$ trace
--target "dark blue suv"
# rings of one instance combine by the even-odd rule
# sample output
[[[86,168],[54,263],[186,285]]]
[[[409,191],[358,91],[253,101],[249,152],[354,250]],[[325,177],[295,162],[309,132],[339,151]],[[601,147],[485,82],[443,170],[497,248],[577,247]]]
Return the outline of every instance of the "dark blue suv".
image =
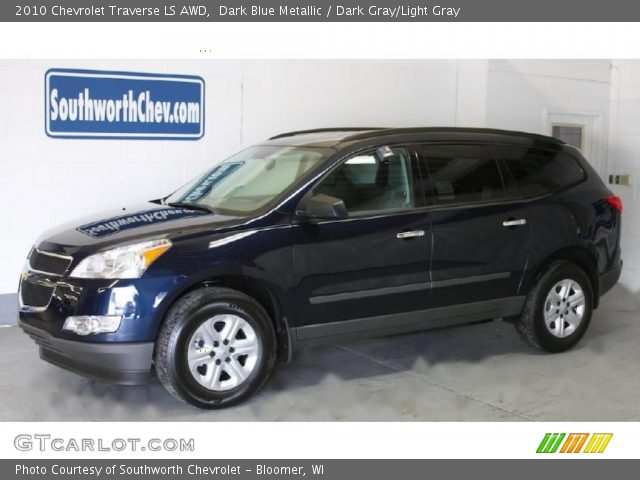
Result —
[[[20,326],[39,344],[42,359],[91,378],[126,384],[146,383],[154,372],[173,395],[200,408],[225,407],[242,401],[264,385],[277,359],[289,361],[295,348],[318,342],[392,334],[498,318],[513,322],[526,342],[548,352],[562,352],[574,346],[585,332],[600,297],[617,282],[621,269],[620,234],[621,202],[607,188],[579,151],[557,140],[539,135],[495,130],[447,128],[378,129],[339,128],[287,133],[245,150],[216,166],[169,196],[143,205],[116,210],[47,232],[32,249],[20,281]]]

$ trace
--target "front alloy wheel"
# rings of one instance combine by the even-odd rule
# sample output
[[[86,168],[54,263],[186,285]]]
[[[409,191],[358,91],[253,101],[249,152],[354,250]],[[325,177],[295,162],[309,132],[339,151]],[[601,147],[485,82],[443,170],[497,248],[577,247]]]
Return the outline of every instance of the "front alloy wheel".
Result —
[[[237,315],[221,314],[204,321],[196,330],[188,343],[188,362],[191,375],[202,387],[218,392],[226,391],[239,386],[249,377],[256,367],[260,353],[260,344],[254,328],[245,320]]]
[[[266,382],[274,366],[276,355],[276,338],[272,320],[261,305],[254,299],[238,291],[221,287],[205,287],[186,294],[170,309],[156,341],[155,364],[158,377],[167,390],[177,398],[200,408],[211,409],[226,407],[239,403],[257,392]]]

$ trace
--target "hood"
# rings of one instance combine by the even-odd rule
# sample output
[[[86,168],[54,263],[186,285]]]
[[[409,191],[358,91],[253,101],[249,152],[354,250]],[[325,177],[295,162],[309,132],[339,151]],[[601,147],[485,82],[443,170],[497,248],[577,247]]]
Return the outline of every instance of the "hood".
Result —
[[[45,232],[36,243],[41,250],[71,254],[82,248],[89,247],[96,250],[118,244],[160,238],[171,238],[184,234],[205,230],[209,231],[213,228],[221,228],[235,225],[244,222],[247,218],[215,214],[202,211],[156,204],[149,203],[107,211],[63,224]]]

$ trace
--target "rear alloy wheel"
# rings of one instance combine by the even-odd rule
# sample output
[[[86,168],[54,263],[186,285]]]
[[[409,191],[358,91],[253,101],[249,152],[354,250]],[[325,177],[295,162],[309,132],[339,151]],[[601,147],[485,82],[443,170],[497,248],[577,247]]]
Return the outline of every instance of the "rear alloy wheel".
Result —
[[[575,332],[579,327],[584,317],[586,308],[584,292],[578,283],[570,279],[565,279],[558,282],[552,287],[547,296],[544,307],[544,318],[546,327],[551,334],[559,338],[566,338]]]
[[[516,328],[525,341],[535,347],[550,352],[563,352],[575,346],[587,330],[591,318],[593,305],[593,292],[591,283],[584,270],[573,263],[568,261],[561,260],[551,263],[538,279],[528,295],[522,314],[516,324]]]
[[[156,342],[155,364],[158,377],[167,390],[177,398],[200,408],[209,409],[227,407],[241,402],[260,390],[267,380],[274,366],[276,355],[276,338],[272,321],[262,306],[254,299],[238,291],[221,287],[207,287],[189,293],[177,301],[167,315]]]

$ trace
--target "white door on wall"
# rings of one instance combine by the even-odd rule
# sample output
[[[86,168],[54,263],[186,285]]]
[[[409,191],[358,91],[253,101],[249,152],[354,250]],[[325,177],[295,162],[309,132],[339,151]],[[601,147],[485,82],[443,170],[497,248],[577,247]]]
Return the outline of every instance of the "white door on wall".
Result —
[[[598,172],[602,173],[602,150],[603,146],[601,141],[602,129],[602,115],[594,114],[555,112],[548,112],[546,120],[546,133],[567,143],[580,149],[585,157]]]

